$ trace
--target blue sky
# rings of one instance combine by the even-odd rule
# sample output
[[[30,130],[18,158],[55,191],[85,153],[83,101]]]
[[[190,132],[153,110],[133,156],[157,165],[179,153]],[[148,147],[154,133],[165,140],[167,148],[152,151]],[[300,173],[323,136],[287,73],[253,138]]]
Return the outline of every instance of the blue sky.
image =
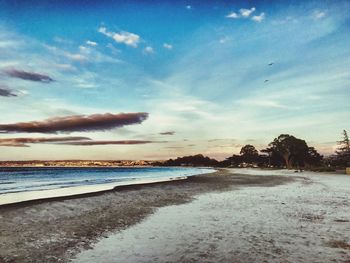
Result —
[[[43,1],[0,1],[0,133],[1,159],[161,159],[188,154],[201,153],[221,159],[238,152],[243,145],[250,143],[261,149],[281,133],[288,133],[304,139],[323,153],[332,153],[343,129],[349,129],[350,109],[349,99],[350,91],[350,1],[151,1],[98,1]],[[53,118],[100,114],[140,113],[145,111],[148,117],[139,122],[99,129],[72,128],[68,131],[47,132],[1,131],[1,125],[38,122],[52,123]],[[64,136],[89,138],[93,145],[78,145],[70,143],[58,145],[49,143],[44,139],[29,142],[25,145],[14,143],[18,138],[52,138]],[[118,144],[114,141],[132,141],[137,143]]]

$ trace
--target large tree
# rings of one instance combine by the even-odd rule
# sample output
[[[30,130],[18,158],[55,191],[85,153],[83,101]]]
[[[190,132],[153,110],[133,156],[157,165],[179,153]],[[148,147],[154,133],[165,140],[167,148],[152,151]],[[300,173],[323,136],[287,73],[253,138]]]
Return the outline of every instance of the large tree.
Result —
[[[243,162],[249,163],[253,163],[258,161],[259,157],[258,151],[256,149],[253,145],[249,145],[249,144],[241,148],[240,153],[242,157]]]
[[[343,130],[343,139],[340,141],[338,141],[339,146],[336,152],[337,156],[337,163],[338,163],[342,166],[350,166],[350,142],[349,137],[346,130]]]
[[[299,166],[304,165],[304,161],[308,155],[309,148],[304,140],[300,139],[288,134],[282,134],[274,139],[269,145],[270,151],[279,154],[283,159],[287,168],[290,169],[295,165]]]
[[[266,162],[265,164],[268,166],[278,167],[282,167],[285,163],[285,162],[282,156],[274,149],[270,147],[267,148],[260,151],[263,152],[261,153],[267,154],[267,158],[263,158],[267,161]]]
[[[322,159],[323,161],[323,156],[319,154],[315,148],[313,147],[309,147],[308,149],[308,153],[304,161],[304,164],[310,166],[317,166],[321,165]]]

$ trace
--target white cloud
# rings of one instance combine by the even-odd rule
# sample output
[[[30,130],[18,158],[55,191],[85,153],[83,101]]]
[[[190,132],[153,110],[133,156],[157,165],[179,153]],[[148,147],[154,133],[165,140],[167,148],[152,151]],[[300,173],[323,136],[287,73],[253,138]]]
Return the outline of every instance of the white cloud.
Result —
[[[277,25],[282,25],[287,23],[291,23],[296,24],[300,21],[295,17],[291,16],[287,16],[279,19],[273,20],[272,19],[272,24]]]
[[[232,12],[227,15],[226,18],[236,19],[243,18],[247,18],[251,17],[251,15],[257,10],[255,9],[257,8],[253,7],[249,9],[245,9],[243,8],[239,10],[239,13],[236,12]],[[259,22],[260,22],[264,19],[265,15],[264,13],[259,14],[261,15],[252,16],[252,20]]]
[[[79,49],[82,53],[89,54],[91,51],[89,47],[84,46],[80,45],[82,46],[79,46]]]
[[[113,44],[109,43],[105,46],[110,49],[113,54],[116,55],[120,53],[121,51],[120,50],[113,46]]]
[[[251,98],[253,99],[243,99],[237,102],[243,105],[249,105],[257,107],[270,108],[282,108],[287,109],[291,108],[287,106],[276,100],[275,100],[268,98],[262,98],[264,97],[257,99]]]
[[[43,46],[53,53],[53,54],[63,56],[71,60],[79,62],[87,62],[89,58],[79,53],[73,53],[63,50],[60,49],[55,46],[52,46],[45,44]],[[78,48],[81,49],[81,47]]]
[[[244,9],[244,8],[239,10],[241,15],[243,16],[241,17],[249,17],[256,9],[257,8],[253,7],[249,9]]]
[[[54,41],[61,44],[69,45],[73,44],[73,41],[63,38],[57,36],[53,38]]]
[[[312,15],[312,18],[316,20],[324,18],[326,15],[327,14],[323,11],[317,10],[315,10]]]
[[[99,43],[92,41],[88,40],[87,39],[86,44],[92,46],[97,46],[98,44]]]
[[[52,66],[62,71],[73,72],[71,71],[76,71],[77,69],[73,66],[70,64],[66,64],[62,63],[64,64],[56,63],[52,63]]]
[[[121,61],[97,51],[98,50],[85,46],[79,46],[79,52],[76,53],[63,50],[55,46],[52,46],[44,44],[43,46],[53,53],[55,55],[64,57],[76,62],[85,63],[89,62],[90,63],[120,63]]]
[[[173,47],[171,44],[165,43],[164,42],[163,47],[166,49],[171,50]]]
[[[72,77],[72,82],[74,83],[76,87],[84,89],[91,89],[96,88],[100,85],[97,84],[97,74],[90,72],[85,72],[81,74],[80,74],[73,78]]]
[[[251,18],[253,21],[260,22],[263,20],[264,20],[265,16],[265,14],[263,11],[260,15],[252,16],[252,18]]]
[[[136,48],[137,47],[139,42],[140,42],[140,36],[136,34],[124,31],[118,32],[110,32],[104,27],[100,27],[98,31],[99,32],[113,39],[118,43],[122,43],[129,46]]]
[[[234,18],[239,18],[239,16],[236,12],[232,12],[230,13],[225,17],[227,18],[231,18],[236,19]]]
[[[154,53],[154,49],[150,46],[148,46],[144,48],[144,52],[149,54],[153,54]]]
[[[66,57],[72,60],[79,62],[87,62],[88,60],[89,59],[85,56],[81,54],[76,53],[72,53],[64,51],[63,54]]]
[[[0,48],[5,48],[14,47],[12,46],[17,44],[17,42],[10,40],[0,40]]]
[[[219,42],[221,44],[223,44],[229,41],[230,39],[230,38],[226,36],[221,38],[220,37]]]

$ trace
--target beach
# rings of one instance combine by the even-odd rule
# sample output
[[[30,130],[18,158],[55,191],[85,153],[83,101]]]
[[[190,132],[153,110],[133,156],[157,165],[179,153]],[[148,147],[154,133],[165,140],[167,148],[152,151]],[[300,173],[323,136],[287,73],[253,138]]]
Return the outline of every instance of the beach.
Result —
[[[223,169],[211,174],[193,176],[183,180],[141,185],[121,186],[113,190],[70,197],[34,201],[4,206],[0,206],[0,248],[0,261],[6,262],[199,262],[350,262],[350,217],[349,191],[350,177],[343,175],[311,173],[310,172],[298,173],[271,170],[235,169]]]

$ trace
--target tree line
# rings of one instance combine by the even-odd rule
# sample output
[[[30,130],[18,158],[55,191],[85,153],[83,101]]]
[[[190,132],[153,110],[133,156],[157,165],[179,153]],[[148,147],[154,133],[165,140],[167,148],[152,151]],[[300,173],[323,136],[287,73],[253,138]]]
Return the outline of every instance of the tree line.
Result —
[[[269,143],[267,148],[260,150],[260,152],[252,145],[248,144],[242,147],[239,154],[234,154],[222,161],[218,161],[212,158],[206,157],[201,154],[176,158],[168,160],[162,163],[158,163],[158,165],[171,166],[207,166],[230,167],[273,167],[280,168],[284,167],[290,169],[294,168],[301,169],[326,168],[333,169],[337,168],[350,167],[350,142],[346,129],[343,132],[343,138],[338,142],[339,146],[335,154],[327,157],[325,157],[318,153],[316,149],[307,145],[306,141],[289,134],[282,134]]]

